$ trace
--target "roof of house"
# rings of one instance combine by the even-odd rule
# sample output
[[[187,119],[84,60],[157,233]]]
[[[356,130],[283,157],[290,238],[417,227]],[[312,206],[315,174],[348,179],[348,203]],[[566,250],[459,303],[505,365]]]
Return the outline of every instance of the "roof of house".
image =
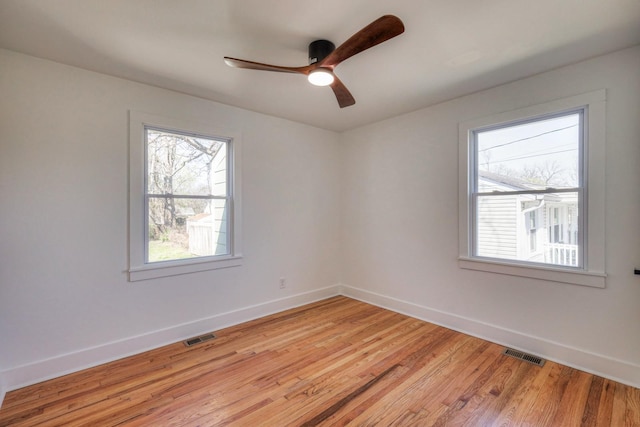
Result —
[[[478,174],[480,178],[494,182],[498,184],[505,185],[511,187],[516,191],[521,190],[539,190],[547,187],[540,185],[532,183],[531,182],[514,177],[486,171],[480,170]]]

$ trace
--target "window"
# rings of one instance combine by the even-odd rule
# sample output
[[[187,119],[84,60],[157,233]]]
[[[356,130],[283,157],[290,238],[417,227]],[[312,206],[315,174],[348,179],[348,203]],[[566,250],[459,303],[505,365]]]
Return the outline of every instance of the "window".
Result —
[[[460,124],[460,267],[604,288],[604,115],[605,91],[600,91]]]
[[[139,280],[240,265],[239,246],[238,199],[239,138],[229,133],[220,133],[208,126],[131,112],[130,117],[130,267],[129,272],[130,280]]]
[[[579,244],[570,244],[563,236],[563,231],[569,227],[566,211],[570,208],[580,212],[584,193],[581,161],[583,150],[583,126],[584,108],[554,116],[529,119],[523,122],[508,123],[488,128],[472,130],[471,148],[473,181],[471,206],[473,221],[473,256],[525,262],[579,267],[583,265]],[[542,250],[538,251],[535,216],[551,204],[552,215],[542,216],[548,222],[549,238],[540,242]],[[578,226],[578,235],[583,231],[583,227]],[[524,215],[523,221],[519,220],[520,215]]]
[[[529,235],[529,248],[530,254],[536,253],[538,245],[537,240],[537,226],[536,226],[538,211],[537,213],[538,208],[534,206],[533,210],[526,212],[528,223],[527,221],[528,226],[527,228]]]

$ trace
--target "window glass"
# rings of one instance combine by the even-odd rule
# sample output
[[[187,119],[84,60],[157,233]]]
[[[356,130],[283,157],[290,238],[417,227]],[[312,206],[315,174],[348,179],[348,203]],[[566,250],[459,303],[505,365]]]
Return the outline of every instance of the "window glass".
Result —
[[[529,120],[474,131],[473,157],[475,161],[473,181],[474,231],[474,256],[571,267],[582,267],[579,237],[582,231],[579,220],[581,201],[582,168],[580,164],[582,145],[582,109],[560,115]],[[538,228],[548,229],[548,233],[537,233]]]
[[[147,242],[147,262],[154,262],[207,256],[224,255],[229,253],[227,210],[228,205],[226,198],[228,192],[227,141],[146,127],[146,141],[147,223],[148,227]]]
[[[581,112],[576,112],[557,117],[536,120],[518,124],[502,126],[494,129],[476,131],[477,155],[477,168],[480,176],[493,174],[514,179],[512,185],[515,189],[574,188],[579,185],[579,175],[581,169],[579,165],[580,154]]]

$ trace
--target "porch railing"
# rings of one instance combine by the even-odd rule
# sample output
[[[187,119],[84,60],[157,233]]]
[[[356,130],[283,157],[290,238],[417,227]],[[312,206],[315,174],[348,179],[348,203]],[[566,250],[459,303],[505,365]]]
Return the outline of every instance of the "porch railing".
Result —
[[[547,263],[559,265],[576,266],[578,265],[578,246],[576,245],[557,243],[546,244],[545,253],[545,262]]]

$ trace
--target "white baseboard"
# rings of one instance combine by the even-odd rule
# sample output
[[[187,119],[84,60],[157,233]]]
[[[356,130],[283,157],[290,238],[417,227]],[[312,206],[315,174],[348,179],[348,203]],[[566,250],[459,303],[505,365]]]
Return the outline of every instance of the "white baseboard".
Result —
[[[2,406],[2,402],[3,402],[7,391],[5,385],[3,372],[0,372],[0,407]]]
[[[576,348],[461,316],[444,312],[369,291],[344,285],[337,285],[262,303],[161,330],[31,363],[0,372],[0,406],[4,398],[5,393],[26,386],[143,352],[195,336],[338,295],[343,295],[404,314],[502,345],[538,355],[547,359],[635,387],[640,388],[640,366],[635,364]]]
[[[341,294],[349,297],[457,331],[498,344],[537,355],[552,361],[638,388],[640,388],[640,365],[624,361],[527,334],[454,314],[441,311],[365,290],[344,285],[340,285]]]
[[[340,286],[337,285],[266,302],[168,328],[86,349],[27,364],[16,367],[0,372],[0,406],[4,398],[4,393],[53,378],[82,370],[183,340],[208,332],[217,330],[268,315],[331,297],[340,294]]]

